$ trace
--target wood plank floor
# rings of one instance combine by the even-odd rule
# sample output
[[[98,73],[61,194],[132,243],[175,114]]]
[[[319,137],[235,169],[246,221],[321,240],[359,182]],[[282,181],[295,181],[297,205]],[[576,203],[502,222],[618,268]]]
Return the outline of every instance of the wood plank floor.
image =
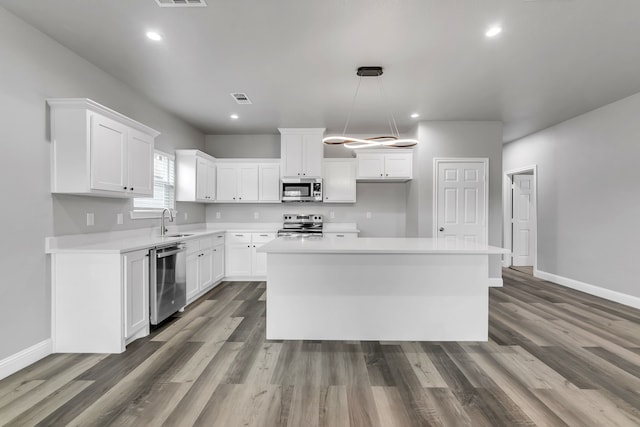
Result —
[[[123,355],[56,354],[50,356],[0,382],[0,425],[87,426],[368,426],[504,426],[521,425],[560,426],[640,426],[640,311],[535,279],[519,271],[505,269],[503,288],[490,289],[490,342],[387,342],[265,341],[265,282],[226,282],[145,338],[132,343]]]

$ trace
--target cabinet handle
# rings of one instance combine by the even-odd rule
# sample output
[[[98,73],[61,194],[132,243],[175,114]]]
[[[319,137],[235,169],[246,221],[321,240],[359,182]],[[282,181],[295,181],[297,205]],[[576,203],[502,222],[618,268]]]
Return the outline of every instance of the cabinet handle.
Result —
[[[241,198],[243,197],[239,197],[239,200],[243,199]]]
[[[244,235],[242,234],[237,234],[234,236],[239,237],[244,237]],[[223,236],[218,236],[221,237]]]
[[[261,234],[258,236],[263,237],[268,237],[268,235],[266,234]]]
[[[381,178],[383,175],[384,174],[380,174]]]
[[[123,187],[124,190],[128,190],[127,189],[126,185],[125,187]]]
[[[233,201],[234,200],[237,198],[233,197]]]
[[[217,238],[222,238],[223,236],[222,235],[218,235]]]
[[[250,248],[251,246],[250,245],[246,246]]]
[[[130,190],[133,191],[134,189],[135,188],[131,187]]]
[[[386,176],[389,176],[389,174],[386,174]]]
[[[337,234],[336,237],[345,237],[345,235],[343,234]]]

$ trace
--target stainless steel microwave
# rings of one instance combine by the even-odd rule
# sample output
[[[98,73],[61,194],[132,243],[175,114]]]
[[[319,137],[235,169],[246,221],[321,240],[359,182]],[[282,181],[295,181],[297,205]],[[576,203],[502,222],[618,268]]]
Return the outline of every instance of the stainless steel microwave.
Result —
[[[281,183],[281,198],[282,202],[322,202],[322,179],[304,179],[283,179]]]

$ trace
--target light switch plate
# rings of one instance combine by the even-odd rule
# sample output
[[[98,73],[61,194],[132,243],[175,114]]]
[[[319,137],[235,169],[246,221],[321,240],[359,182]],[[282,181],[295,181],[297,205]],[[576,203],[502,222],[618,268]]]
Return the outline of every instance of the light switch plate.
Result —
[[[221,212],[216,212],[216,213],[215,215],[216,219],[221,219]]]
[[[117,216],[117,223],[118,225],[122,225],[123,223],[123,215],[122,213],[118,213]]]
[[[188,218],[188,213],[186,212],[184,212],[184,220],[187,220]]]
[[[254,219],[259,219],[259,212],[254,212]]]
[[[94,213],[87,213],[86,216],[86,220],[87,226],[94,226],[95,222],[94,221]]]
[[[367,219],[371,219],[372,217],[372,213],[370,212],[366,212],[366,217]]]
[[[330,211],[329,216],[332,219],[336,218],[335,217],[335,213],[334,211]]]

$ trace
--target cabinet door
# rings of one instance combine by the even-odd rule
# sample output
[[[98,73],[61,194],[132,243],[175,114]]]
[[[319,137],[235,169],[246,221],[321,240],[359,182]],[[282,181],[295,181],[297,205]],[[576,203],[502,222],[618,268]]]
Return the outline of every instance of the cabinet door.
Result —
[[[209,194],[209,187],[208,189],[209,182],[208,178],[209,168],[208,170],[209,163],[207,160],[198,158],[196,161],[196,199],[202,201],[207,201]]]
[[[267,253],[260,253],[256,251],[264,244],[253,244],[251,250],[252,248],[252,274],[256,276],[266,276],[267,272]]]
[[[302,162],[303,156],[303,142],[302,135],[288,134],[282,135],[281,142],[282,177],[298,177],[302,176],[302,172],[303,166]]]
[[[257,163],[252,165],[238,165],[237,192],[238,201],[258,201],[258,167]]]
[[[206,169],[207,170],[206,177],[207,183],[206,187],[207,189],[206,193],[206,197],[208,201],[213,201],[217,198],[215,197],[216,191],[216,168],[215,164],[211,162],[207,162]]]
[[[128,191],[136,195],[148,196],[152,197],[154,192],[154,138],[148,135],[131,128],[129,131],[127,145],[127,175]]]
[[[384,171],[385,163],[383,154],[368,153],[357,154],[357,178],[362,179],[370,178],[373,179],[379,179],[384,177]]]
[[[226,245],[225,250],[225,276],[247,276],[251,275],[252,269],[252,248],[250,243],[242,243],[238,244]]]
[[[321,135],[303,135],[303,166],[302,175],[306,177],[315,178],[321,177],[322,170],[323,146]]]
[[[224,245],[219,245],[213,248],[213,281],[216,282],[224,277],[225,273],[224,266],[225,268],[224,251]]]
[[[125,283],[125,338],[129,338],[142,329],[149,325],[149,259],[147,250],[123,254],[124,275]]]
[[[227,165],[217,164],[216,172],[217,177],[216,180],[217,196],[216,200],[223,202],[235,202],[237,195],[237,165]]]
[[[276,164],[261,164],[259,167],[259,201],[272,201],[276,202],[280,201],[280,166]]]
[[[412,178],[412,153],[399,153],[395,154],[385,154],[385,178]]]
[[[199,262],[200,254],[201,253],[197,252],[192,254],[187,255],[186,260],[186,292],[187,302],[189,302],[198,294],[199,290]]]
[[[207,289],[213,282],[213,273],[214,269],[213,258],[213,252],[212,247],[208,249],[203,251],[199,255],[199,290],[202,291]]]
[[[127,135],[129,128],[115,121],[93,113],[91,116],[90,154],[91,162],[91,189],[112,191],[122,193],[128,190],[126,178]]]
[[[347,202],[351,203],[356,202],[356,184],[355,161],[334,161],[328,160],[324,162],[324,180],[323,184],[324,202],[330,203]]]

